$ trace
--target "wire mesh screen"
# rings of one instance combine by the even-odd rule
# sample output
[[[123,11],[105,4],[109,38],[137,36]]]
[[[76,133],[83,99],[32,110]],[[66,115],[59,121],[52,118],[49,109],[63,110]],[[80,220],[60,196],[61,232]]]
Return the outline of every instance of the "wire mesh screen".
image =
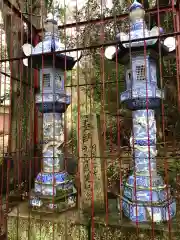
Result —
[[[0,3],[0,133],[0,188],[0,207],[1,239],[28,239],[32,240],[61,239],[73,240],[126,239],[179,239],[179,153],[180,125],[179,118],[180,104],[179,81],[179,34],[180,28],[179,1],[147,1],[103,1],[95,0],[83,1],[79,0],[49,1],[17,1],[5,0]]]

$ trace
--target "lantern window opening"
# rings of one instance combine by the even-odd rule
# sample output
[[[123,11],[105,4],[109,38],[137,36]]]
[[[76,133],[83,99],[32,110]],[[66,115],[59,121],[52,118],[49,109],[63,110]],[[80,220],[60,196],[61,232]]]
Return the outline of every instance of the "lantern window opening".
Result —
[[[132,74],[132,70],[130,69],[129,69],[127,74],[129,82],[130,81],[131,81]]]
[[[50,78],[51,80],[50,75],[50,73],[45,73],[47,74],[43,74],[43,84],[45,88],[46,86],[46,88],[51,86]]]
[[[63,79],[61,74],[57,72],[56,72],[54,76],[56,88],[60,90],[63,90]]]
[[[145,71],[146,73],[145,66],[146,65],[139,65],[137,66],[136,67],[136,79],[137,81],[141,81],[146,80],[146,76]]]

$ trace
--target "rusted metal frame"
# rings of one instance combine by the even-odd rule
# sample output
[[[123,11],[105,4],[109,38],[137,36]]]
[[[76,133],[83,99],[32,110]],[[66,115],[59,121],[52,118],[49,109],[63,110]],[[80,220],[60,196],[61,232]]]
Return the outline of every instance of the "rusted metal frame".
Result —
[[[119,20],[123,20],[123,19],[128,17],[128,13],[124,13],[119,15],[106,17],[102,18],[103,17],[99,18],[93,19],[85,21],[77,22],[75,22],[68,24],[58,26],[59,29],[69,28],[78,27],[90,24],[98,24],[103,23],[114,20],[114,19]],[[169,6],[164,6],[159,8],[155,7],[157,8],[148,9],[147,8],[146,13],[152,14],[153,13],[157,13],[157,11],[161,13],[161,12],[165,12],[173,10],[172,9],[172,5],[167,5]],[[38,29],[38,32],[42,31],[40,30],[42,29]],[[175,7],[176,9],[176,4]]]

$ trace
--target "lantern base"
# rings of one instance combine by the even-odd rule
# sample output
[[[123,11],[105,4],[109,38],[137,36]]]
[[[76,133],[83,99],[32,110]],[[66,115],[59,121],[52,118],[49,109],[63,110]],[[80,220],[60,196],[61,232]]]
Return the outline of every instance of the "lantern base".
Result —
[[[159,203],[153,204],[149,203],[149,205],[148,205],[141,203],[132,202],[125,198],[123,198],[122,205],[123,211],[125,216],[129,218],[131,221],[136,222],[161,222],[168,221],[174,217],[176,213],[176,203],[174,199],[170,199],[170,200],[163,203]]]
[[[41,196],[37,194],[33,191],[31,193],[30,206],[33,212],[34,211],[44,213],[52,213],[56,212],[58,213],[66,211],[75,207],[76,207],[77,203],[77,191],[75,187],[73,187],[73,190],[65,195],[58,197],[46,196],[46,197],[41,195]]]
[[[142,176],[142,175],[134,177],[132,174],[124,185],[124,195],[122,203],[122,207],[125,215],[129,218],[134,222],[159,222],[168,221],[175,216],[176,212],[176,201],[172,198],[171,194],[170,187],[164,184],[161,176],[157,175],[151,179],[152,184],[150,188],[150,176]],[[136,188],[135,186],[136,183]]]

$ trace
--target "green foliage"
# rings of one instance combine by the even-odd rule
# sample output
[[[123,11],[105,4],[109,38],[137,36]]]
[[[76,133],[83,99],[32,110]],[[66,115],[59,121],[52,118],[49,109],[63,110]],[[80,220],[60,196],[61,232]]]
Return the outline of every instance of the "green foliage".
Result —
[[[46,9],[51,10],[53,4],[53,0],[44,0],[45,5]]]

